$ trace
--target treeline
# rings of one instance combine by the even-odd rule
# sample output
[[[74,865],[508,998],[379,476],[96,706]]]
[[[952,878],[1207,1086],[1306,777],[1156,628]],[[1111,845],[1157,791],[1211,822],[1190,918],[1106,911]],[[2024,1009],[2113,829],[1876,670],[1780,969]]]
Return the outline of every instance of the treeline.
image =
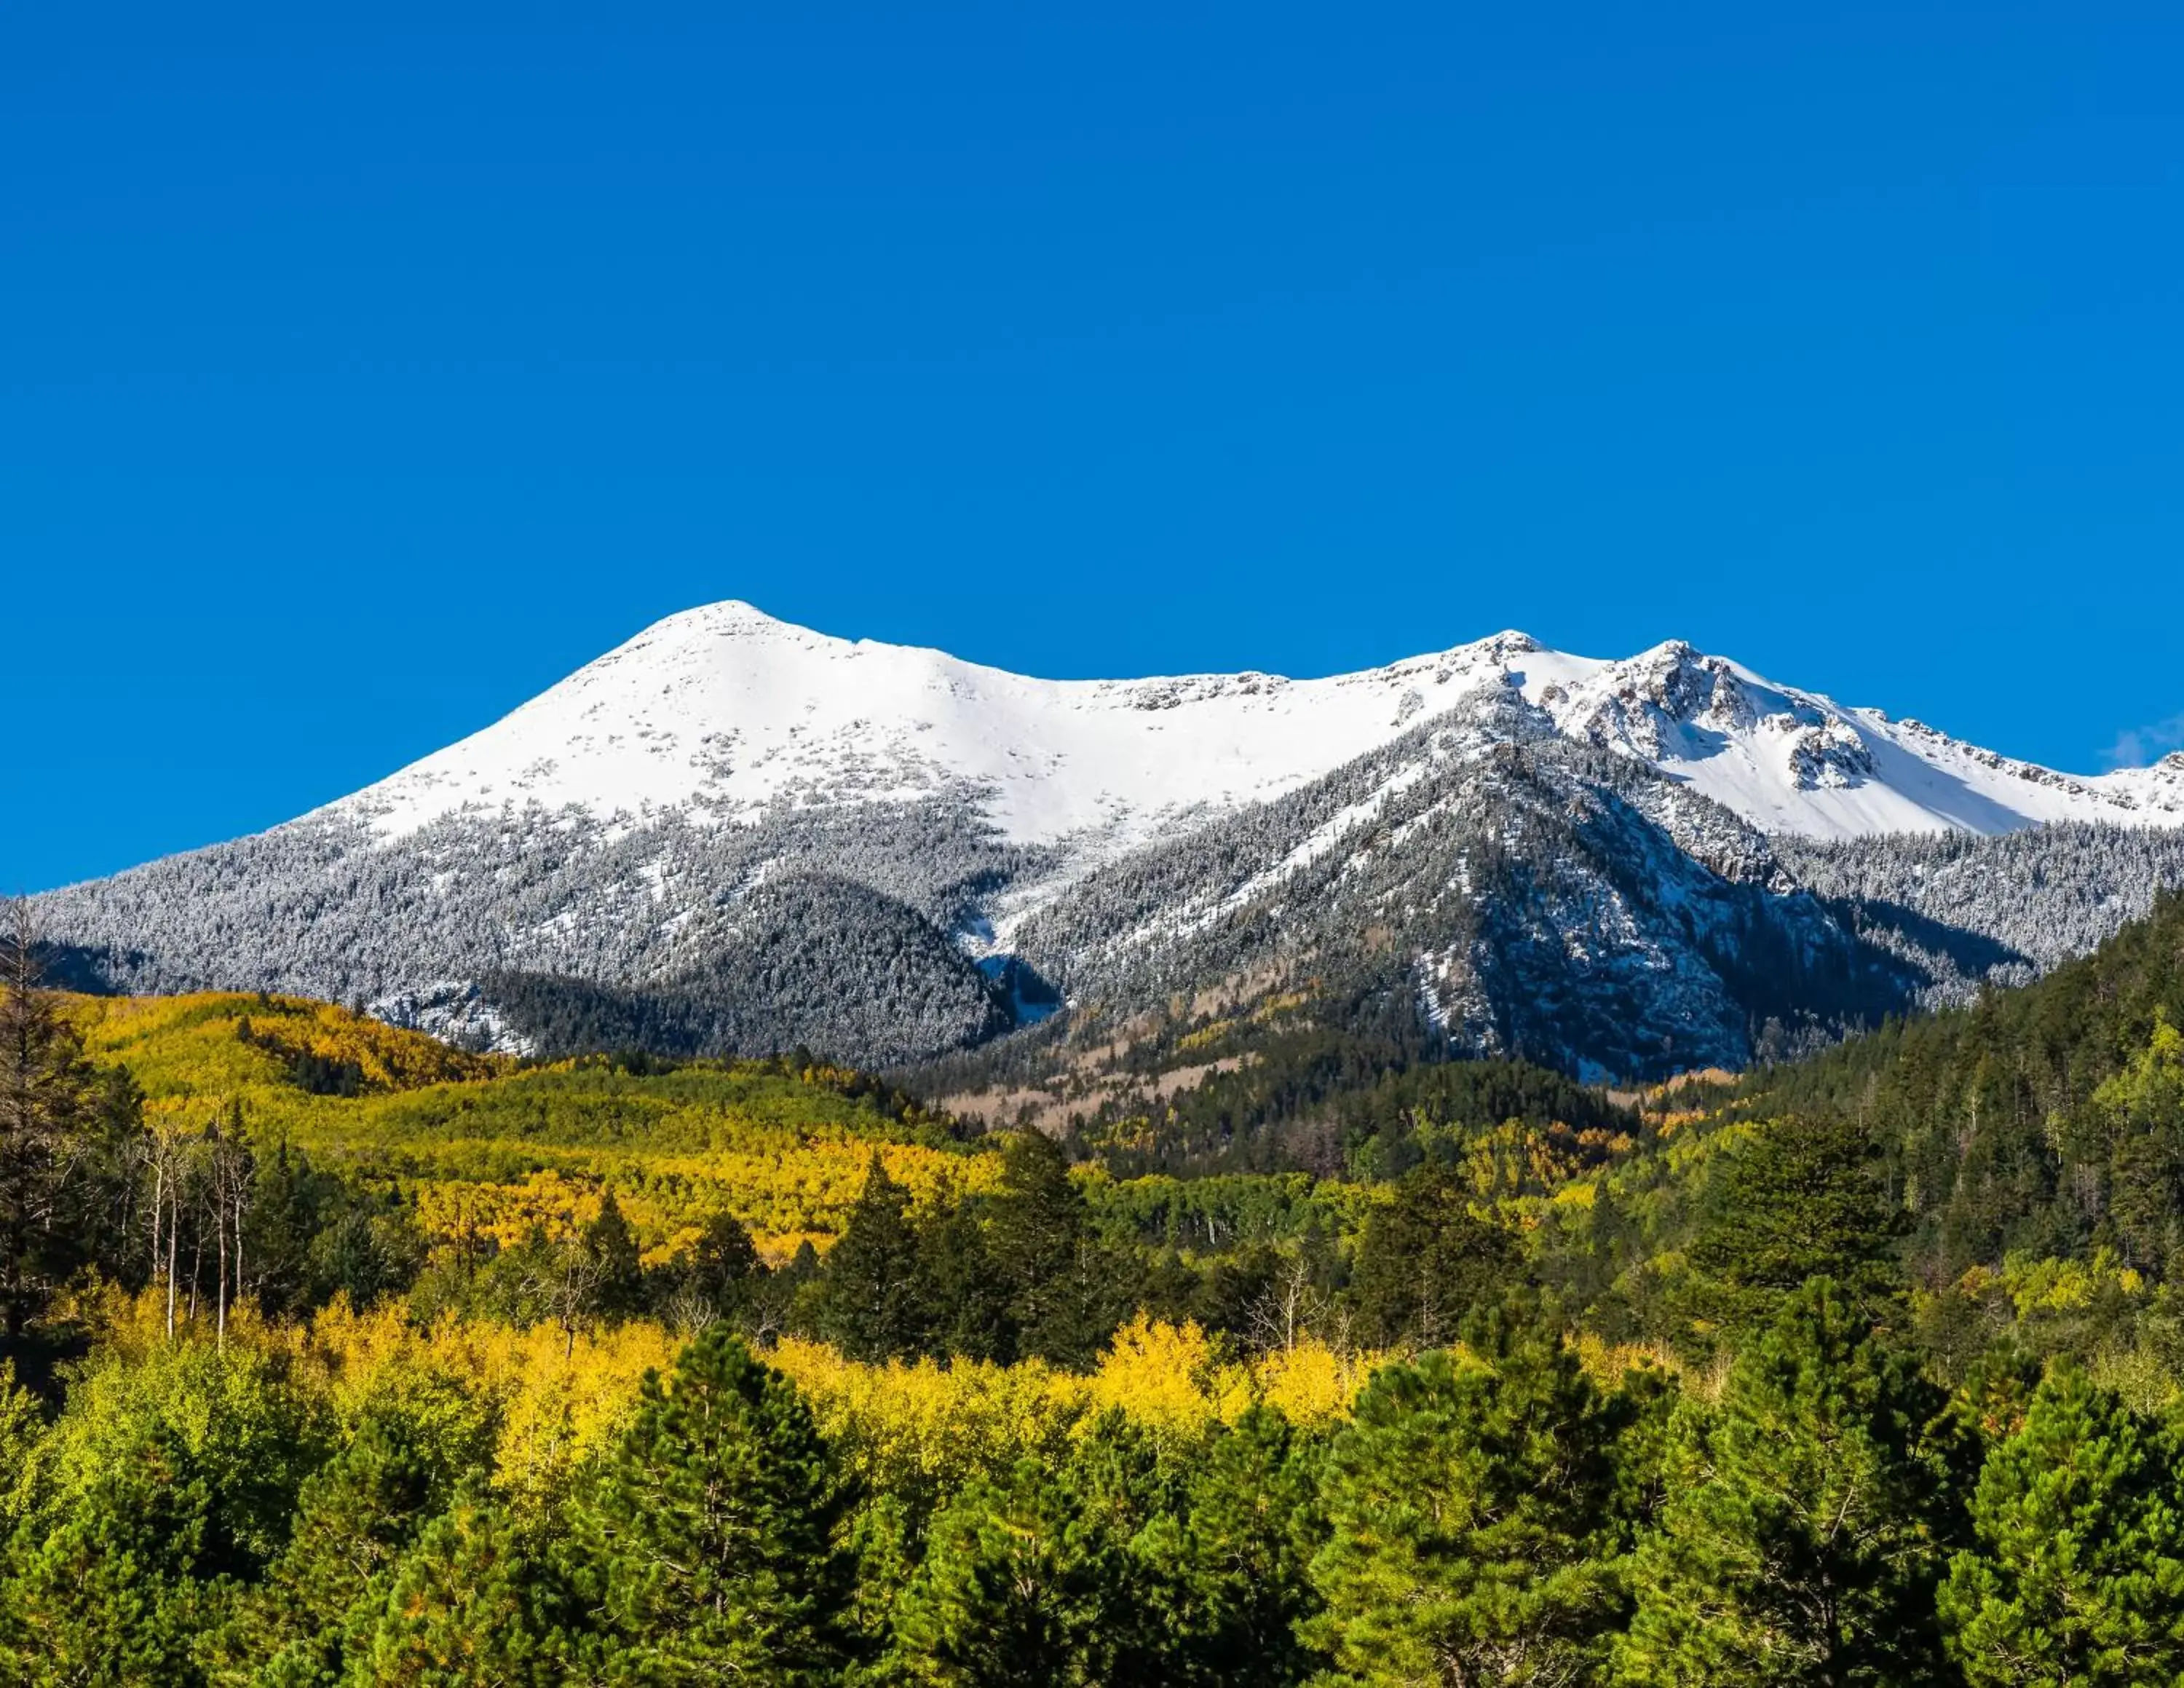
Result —
[[[913,1210],[911,1194],[874,1154],[843,1232],[822,1257],[806,1241],[788,1261],[769,1267],[734,1216],[718,1211],[671,1255],[649,1261],[610,1191],[588,1223],[556,1236],[538,1227],[511,1247],[468,1233],[442,1243],[422,1269],[365,1288],[359,1272],[342,1286],[359,1306],[373,1294],[400,1294],[410,1318],[425,1326],[448,1314],[526,1327],[550,1322],[572,1344],[580,1333],[630,1318],[655,1318],[684,1332],[722,1321],[759,1345],[788,1335],[827,1342],[853,1360],[1040,1361],[1070,1370],[1089,1367],[1125,1323],[1138,1316],[1195,1325],[1247,1352],[1310,1335],[1340,1347],[1413,1347],[1446,1339],[1467,1312],[1529,1272],[1517,1232],[1477,1216],[1472,1183],[1451,1164],[1425,1165],[1392,1186],[1385,1199],[1347,1205],[1257,1180],[1177,1183],[1153,1192],[1078,1178],[1057,1143],[1028,1133],[1008,1142],[994,1190]],[[308,1307],[259,1302],[268,1314],[295,1314]]]
[[[1034,1032],[981,1054],[932,1064],[907,1076],[929,1094],[949,1094],[1005,1079],[1043,1093],[1047,1116],[1066,1121],[1072,1149],[1121,1180],[1155,1175],[1196,1179],[1299,1172],[1369,1181],[1398,1176],[1426,1158],[1453,1153],[1462,1136],[1511,1123],[1607,1139],[1639,1136],[1643,1121],[1602,1089],[1519,1057],[1461,1058],[1418,1015],[1405,976],[1382,973],[1359,981],[1318,981],[1313,993],[1272,998],[1248,1014],[1180,1016],[1134,1037],[1104,1071],[1041,1076],[1034,1066],[1004,1059],[1055,1041],[1059,1032]],[[1177,1071],[1195,1068],[1187,1085],[1168,1082]],[[1026,1104],[1016,1122],[1026,1122],[1035,1109]]]
[[[1474,1311],[1461,1344],[1379,1370],[1341,1426],[1307,1428],[1262,1404],[1189,1432],[1112,1412],[1078,1423],[1059,1458],[992,1465],[941,1484],[868,1462],[821,1426],[795,1385],[718,1323],[643,1389],[627,1429],[550,1490],[512,1492],[493,1483],[493,1414],[446,1377],[426,1373],[343,1400],[255,1349],[184,1344],[92,1362],[51,1425],[18,1393],[0,1400],[0,1448],[16,1478],[0,1496],[0,1669],[11,1682],[205,1684],[2153,1684],[2184,1676],[2184,1521],[2170,1503],[2184,1424],[2139,1414],[2070,1365],[2037,1378],[2000,1363],[1953,1394],[1936,1387],[1852,1294],[1825,1278],[1804,1285],[1741,1345],[1718,1390],[1687,1389],[1643,1366],[1605,1383],[1586,1369],[1536,1302],[1520,1296]]]
[[[1232,1235],[1201,1252],[1148,1245],[1093,1202],[1054,1143],[1028,1134],[1008,1145],[998,1193],[913,1217],[905,1193],[876,1162],[845,1230],[794,1306],[793,1328],[829,1342],[855,1360],[1039,1358],[1067,1367],[1088,1366],[1124,1322],[1137,1315],[1196,1325],[1247,1348],[1288,1343],[1308,1333],[1345,1346],[1424,1346],[1449,1335],[1465,1312],[1524,1275],[1521,1246],[1513,1232],[1475,1216],[1469,1184],[1450,1165],[1426,1166],[1399,1183],[1349,1237],[1334,1207],[1293,1214],[1296,1227],[1279,1241]]]
[[[1451,1059],[1446,1039],[1428,1035],[1406,1003],[1401,1015],[1408,1028],[1356,1028],[1365,1008],[1354,1003],[1329,1023],[1260,1024],[1217,1021],[1185,1034],[1186,1052],[1133,1055],[1140,1063],[1179,1065],[1188,1056],[1212,1066],[1198,1082],[1149,1101],[1128,1089],[1082,1116],[1075,1131],[1085,1149],[1120,1178],[1156,1171],[1190,1177],[1297,1170],[1369,1179],[1397,1176],[1435,1152],[1435,1135],[1445,1128],[1486,1129],[1508,1122],[1633,1136],[1641,1129],[1635,1114],[1557,1071],[1518,1059]]]

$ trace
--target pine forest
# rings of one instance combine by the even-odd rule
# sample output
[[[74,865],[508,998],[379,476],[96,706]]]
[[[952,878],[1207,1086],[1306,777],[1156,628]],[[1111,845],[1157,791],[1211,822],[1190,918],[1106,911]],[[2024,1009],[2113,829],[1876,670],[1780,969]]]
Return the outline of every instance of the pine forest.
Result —
[[[265,994],[91,998],[44,989],[23,926],[0,1005],[0,1288],[8,1367],[0,1401],[0,1678],[25,1684],[2156,1683],[2184,1678],[2184,900],[2168,898],[2086,959],[1795,1062],[1611,1093],[1513,1060],[1411,1061],[1361,1032],[1316,1033],[1308,992],[1262,1021],[1254,1052],[1156,1109],[1042,1132],[953,1112],[895,1082],[804,1054],[724,1062],[604,1054],[550,1062],[468,1053],[325,1003]],[[1203,1046],[1239,1035],[1208,1015]]]

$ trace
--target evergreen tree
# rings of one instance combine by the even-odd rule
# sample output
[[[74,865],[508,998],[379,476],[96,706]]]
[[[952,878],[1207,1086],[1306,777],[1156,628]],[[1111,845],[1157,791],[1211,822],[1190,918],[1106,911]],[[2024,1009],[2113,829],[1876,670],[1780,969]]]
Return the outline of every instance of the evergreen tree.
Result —
[[[1769,1321],[1786,1301],[1816,1278],[1829,1277],[1856,1304],[1872,1309],[1882,1305],[1901,1284],[1892,1239],[1903,1233],[1903,1216],[1886,1203],[1872,1139],[1863,1126],[1851,1120],[1794,1118],[1767,1123],[1730,1159],[1713,1197],[1706,1220],[1686,1254],[1691,1265],[1708,1279],[1707,1313],[1741,1327],[1756,1328]]]
[[[1204,1646],[1187,1555],[1189,1478],[1202,1450],[1195,1437],[1155,1434],[1120,1410],[1110,1409],[1076,1433],[1064,1467],[1047,1479],[1062,1492],[1074,1556],[1098,1585],[1099,1602],[1106,1613],[1095,1651],[1105,1657],[1104,1680],[1112,1683],[1183,1684],[1202,1678]]]
[[[109,1353],[75,1373],[65,1412],[38,1441],[38,1468],[13,1536],[0,1594],[0,1682],[189,1685],[202,1681],[198,1640],[217,1628],[232,1590],[257,1578],[286,1539],[300,1484],[324,1451],[315,1414],[276,1366],[248,1353],[183,1345],[124,1360]]]
[[[302,1485],[291,1537],[261,1581],[243,1597],[215,1651],[222,1667],[213,1673],[218,1682],[281,1684],[335,1681],[349,1662],[365,1653],[404,1556],[426,1526],[450,1502],[458,1478],[481,1462],[485,1449],[475,1431],[450,1441],[445,1431],[470,1417],[452,1391],[429,1388],[406,1403],[387,1403],[367,1413],[345,1447]]]
[[[928,1315],[916,1237],[908,1217],[909,1192],[889,1176],[877,1152],[872,1157],[863,1188],[838,1240],[826,1259],[814,1314],[820,1333],[854,1360],[878,1361],[917,1353],[924,1347]]]
[[[1124,1571],[1106,1534],[1084,1517],[1079,1496],[1039,1464],[1027,1461],[1004,1482],[974,1480],[934,1518],[924,1559],[897,1602],[887,1674],[921,1688],[1105,1688],[1112,1680],[1117,1637],[1131,1620]]]
[[[1005,1150],[1001,1192],[995,1200],[989,1243],[997,1274],[1010,1289],[1011,1322],[1022,1351],[1069,1367],[1091,1364],[1133,1299],[1126,1265],[1096,1244],[1087,1205],[1060,1146],[1038,1132],[1024,1132],[1012,1138]]]
[[[1016,1350],[1010,1294],[978,1220],[960,1202],[939,1207],[917,1229],[917,1274],[923,1286],[930,1321],[926,1344],[933,1354],[995,1361],[1009,1360]]]
[[[1884,1344],[1835,1285],[1822,1279],[1790,1302],[1775,1324],[1736,1360],[1713,1415],[1689,1402],[1678,1410],[1659,1526],[1642,1541],[1631,1567],[1638,1607],[1617,1660],[1623,1680],[1635,1684],[1899,1688],[1946,1680],[1934,1616],[1934,1585],[1960,1529],[1947,1484],[1942,1396],[1907,1356]]]
[[[311,1248],[334,1192],[312,1168],[306,1155],[283,1139],[269,1154],[258,1156],[241,1233],[260,1312],[269,1316],[293,1316],[308,1309],[320,1298]]]
[[[74,1492],[45,1530],[32,1523],[17,1533],[15,1562],[0,1591],[0,1680],[27,1688],[128,1688],[156,1682],[164,1688],[190,1688],[206,1680],[196,1657],[196,1640],[217,1620],[220,1590],[204,1579],[206,1546],[215,1529],[210,1484],[180,1436],[161,1426],[136,1450],[140,1457],[107,1467]]]
[[[345,1195],[330,1207],[324,1227],[311,1239],[309,1268],[314,1302],[322,1303],[337,1292],[347,1296],[354,1306],[366,1307],[386,1295],[403,1292],[414,1283],[423,1263],[424,1242],[403,1212],[375,1212],[365,1204]]]
[[[1320,1450],[1275,1410],[1260,1405],[1249,1410],[1232,1429],[1217,1438],[1190,1482],[1186,1522],[1175,1536],[1167,1579],[1183,1590],[1174,1615],[1178,1665],[1172,1680],[1215,1684],[1248,1682],[1268,1688],[1303,1682],[1326,1657],[1301,1638],[1298,1626],[1318,1610],[1319,1600],[1308,1572],[1323,1538],[1318,1495]]]
[[[1521,1259],[1507,1232],[1474,1215],[1472,1190],[1460,1167],[1435,1161],[1416,1168],[1397,1182],[1392,1200],[1373,1210],[1359,1244],[1351,1274],[1351,1297],[1366,1339],[1384,1344],[1431,1348],[1452,1341],[1462,1320],[1474,1308],[1496,1301],[1521,1274]]]
[[[933,1509],[932,1495],[923,1483],[875,1488],[862,1494],[850,1514],[845,1534],[855,1562],[850,1604],[843,1617],[854,1640],[849,1650],[859,1658],[877,1662],[869,1679],[874,1682],[889,1682],[890,1644],[900,1602],[925,1551]],[[855,1666],[844,1674],[845,1681],[861,1685],[867,1678]]]
[[[2109,1197],[2106,1218],[2115,1238],[2134,1262],[2171,1277],[2184,1250],[2184,1034],[2171,1021],[2164,1007],[2156,1005],[2149,1042],[2095,1092],[2090,1110],[2092,1128],[2077,1134],[2081,1149],[2108,1143]]]
[[[14,1367],[11,1361],[0,1360],[0,1557],[24,1519],[31,1514],[37,1496],[40,1454],[47,1428],[36,1396],[16,1384]]]
[[[126,1178],[125,1138],[133,1135],[133,1089],[104,1085],[84,1057],[81,1037],[51,996],[39,988],[34,937],[25,903],[13,905],[11,930],[0,933],[0,1352],[16,1350],[55,1290],[75,1269],[122,1241],[113,1223],[105,1186]]]
[[[1330,1536],[1311,1568],[1325,1611],[1305,1626],[1306,1637],[1330,1652],[1348,1679],[1368,1683],[1566,1683],[1581,1677],[1619,1609],[1610,1518],[1613,1424],[1596,1391],[1558,1336],[1526,1316],[1495,1311],[1472,1322],[1473,1351],[1460,1358],[1439,1351],[1377,1373],[1357,1402],[1353,1423],[1331,1447],[1323,1490]]]
[[[733,1681],[788,1687],[827,1681],[844,1663],[850,1563],[837,1538],[849,1491],[794,1385],[756,1360],[724,1326],[713,1325],[682,1351],[671,1380],[647,1378],[636,1420],[577,1506],[575,1521],[583,1582],[606,1635],[602,1668],[610,1680],[666,1684]]]
[[[542,1545],[498,1502],[474,1487],[459,1494],[451,1507],[428,1525],[396,1569],[385,1596],[361,1631],[347,1665],[347,1681],[388,1688],[566,1688],[573,1682],[593,1680],[577,1663],[582,1640],[577,1608]]]
[[[581,1240],[582,1249],[594,1267],[591,1291],[593,1312],[606,1320],[617,1322],[643,1311],[645,1300],[644,1275],[638,1244],[610,1189],[604,1193],[599,1214],[585,1227]]]
[[[1628,1369],[1605,1404],[1613,1429],[1613,1490],[1608,1512],[1620,1550],[1627,1551],[1648,1531],[1655,1527],[1669,1499],[1669,1465],[1678,1428],[1675,1413],[1680,1395],[1674,1377],[1648,1364]]]
[[[730,1317],[742,1311],[748,1303],[754,1283],[766,1273],[748,1229],[732,1213],[718,1209],[707,1216],[682,1264],[680,1290],[694,1300],[707,1317]]]
[[[823,1292],[823,1264],[810,1238],[805,1237],[786,1264],[753,1283],[746,1309],[746,1322],[757,1342],[770,1343],[785,1330],[816,1334],[818,1323],[816,1308]]]
[[[1939,1597],[1950,1649],[1973,1688],[2035,1684],[2107,1688],[2184,1681],[2184,1518],[2174,1491],[2169,1453],[2150,1427],[2074,1365],[2060,1364],[2035,1393],[2020,1431],[1990,1453],[1970,1508],[1977,1545],[1956,1555]]]
[[[1183,1317],[1195,1317],[1206,1329],[1240,1335],[1251,1334],[1268,1341],[1275,1333],[1254,1329],[1263,1312],[1281,1297],[1283,1283],[1295,1277],[1298,1264],[1268,1245],[1262,1244],[1214,1256],[1202,1274],[1190,1273],[1192,1287]],[[1308,1285],[1308,1278],[1295,1279],[1300,1294]],[[1179,1257],[1169,1255],[1176,1266],[1183,1267]],[[1147,1283],[1149,1305],[1152,1286]]]

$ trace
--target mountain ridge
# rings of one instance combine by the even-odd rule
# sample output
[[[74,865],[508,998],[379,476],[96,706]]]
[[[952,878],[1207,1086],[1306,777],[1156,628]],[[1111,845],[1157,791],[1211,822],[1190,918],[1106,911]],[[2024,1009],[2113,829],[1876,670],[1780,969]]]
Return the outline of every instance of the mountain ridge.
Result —
[[[1276,796],[1492,688],[1514,689],[1567,735],[1648,762],[1768,830],[1824,838],[1951,828],[1988,834],[2063,819],[2184,825],[2184,753],[2148,768],[2079,777],[2001,755],[1875,709],[1850,708],[1673,640],[1620,661],[1570,656],[1514,630],[1368,670],[1302,680],[1255,671],[1090,680],[1040,680],[928,649],[820,634],[731,600],[666,617],[488,727],[313,813],[364,817],[381,836],[398,836],[463,807],[577,806],[603,817],[674,808],[738,820],[782,802],[907,801],[972,786],[1005,838],[1033,845],[1106,830],[1124,847],[1180,815]]]
[[[385,1017],[495,1048],[556,1051],[638,1035],[697,1054],[765,1053],[794,1043],[865,1065],[905,1066],[983,1044],[1064,1004],[1071,1035],[1094,1036],[1201,992],[1325,991],[1326,1000],[1400,1001],[1455,1053],[1514,1053],[1569,1070],[1638,1076],[1746,1060],[2034,972],[2103,936],[2184,871],[2184,759],[2089,780],[2058,774],[1775,682],[1674,640],[1616,662],[1563,655],[1513,632],[1359,674],[1306,681],[1253,673],[1120,681],[1030,679],[926,650],[832,639],[731,602],[670,617],[488,728],[360,791],[267,832],[45,896],[37,911],[75,980],[121,990],[280,989],[370,1004]]]

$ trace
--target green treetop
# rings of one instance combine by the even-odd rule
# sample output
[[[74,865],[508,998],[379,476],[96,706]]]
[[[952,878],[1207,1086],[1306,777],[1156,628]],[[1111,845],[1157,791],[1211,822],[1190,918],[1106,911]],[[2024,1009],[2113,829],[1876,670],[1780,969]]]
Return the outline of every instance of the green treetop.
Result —
[[[2064,1363],[2036,1390],[2020,1430],[1989,1453],[1970,1509],[1978,1545],[1957,1555],[1939,1597],[1951,1651],[1973,1688],[2014,1685],[2121,1688],[2184,1681],[2184,1521],[2170,1481],[2170,1449],[2112,1393],[2096,1387],[2079,1367]]]
[[[1947,1680],[1934,1619],[1933,1586],[1958,1531],[1948,1491],[1941,1392],[1921,1378],[1913,1361],[1882,1343],[1832,1282],[1819,1280],[1791,1300],[1774,1325],[1738,1356],[1714,1411],[1687,1401],[1675,1416],[1658,1525],[1641,1540],[1631,1567],[1637,1611],[1617,1651],[1620,1680],[1634,1684],[1898,1688]]]

